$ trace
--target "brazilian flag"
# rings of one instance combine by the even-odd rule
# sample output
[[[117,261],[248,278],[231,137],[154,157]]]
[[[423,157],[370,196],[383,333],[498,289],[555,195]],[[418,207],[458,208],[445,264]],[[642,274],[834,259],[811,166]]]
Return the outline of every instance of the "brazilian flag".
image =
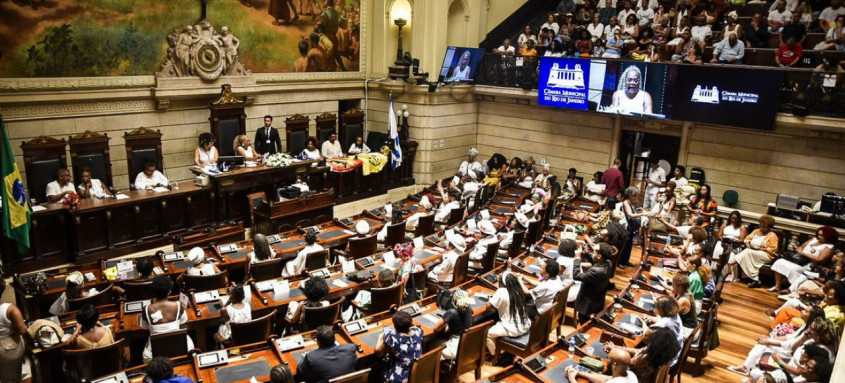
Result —
[[[29,201],[13,154],[11,145],[5,124],[0,116],[0,176],[2,176],[2,190],[3,212],[2,223],[3,235],[17,242],[18,249],[21,254],[26,253],[30,246],[29,236],[30,224],[30,210]]]

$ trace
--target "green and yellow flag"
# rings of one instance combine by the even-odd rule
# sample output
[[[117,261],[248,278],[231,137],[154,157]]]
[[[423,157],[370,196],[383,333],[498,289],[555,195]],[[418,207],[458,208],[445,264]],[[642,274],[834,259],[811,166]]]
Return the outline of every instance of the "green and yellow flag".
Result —
[[[29,236],[31,211],[28,198],[14,156],[5,124],[0,116],[0,165],[0,176],[2,176],[2,188],[3,214],[2,221],[3,235],[15,241],[21,254],[26,253],[30,247]]]

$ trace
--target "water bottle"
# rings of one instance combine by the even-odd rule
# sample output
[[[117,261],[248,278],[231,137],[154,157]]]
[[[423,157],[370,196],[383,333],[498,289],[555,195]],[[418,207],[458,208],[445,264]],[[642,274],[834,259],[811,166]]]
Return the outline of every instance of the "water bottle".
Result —
[[[513,258],[509,257],[507,263],[507,271],[512,271],[512,259]]]
[[[569,340],[568,353],[569,359],[570,359],[574,358],[575,352],[575,342],[574,338],[570,338]]]

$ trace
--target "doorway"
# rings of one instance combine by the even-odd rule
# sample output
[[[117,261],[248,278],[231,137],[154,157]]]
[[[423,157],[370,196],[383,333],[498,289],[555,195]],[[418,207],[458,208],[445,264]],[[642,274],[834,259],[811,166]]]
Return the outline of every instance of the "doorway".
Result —
[[[621,170],[628,185],[638,187],[643,191],[642,179],[647,172],[649,159],[655,158],[660,160],[660,166],[666,171],[667,179],[672,178],[672,172],[678,161],[681,137],[676,136],[627,130],[623,130],[618,153],[622,163]]]

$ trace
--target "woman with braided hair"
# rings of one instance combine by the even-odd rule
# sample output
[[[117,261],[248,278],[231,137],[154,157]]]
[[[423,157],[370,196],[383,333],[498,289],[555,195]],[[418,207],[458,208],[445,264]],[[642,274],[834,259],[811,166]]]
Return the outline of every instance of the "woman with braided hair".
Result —
[[[498,288],[485,307],[485,311],[491,307],[496,309],[500,320],[492,326],[488,332],[487,342],[487,347],[491,354],[495,354],[495,340],[500,337],[517,337],[523,335],[529,331],[531,323],[531,319],[527,315],[526,299],[521,286],[516,276],[509,272],[504,272],[500,278]]]

